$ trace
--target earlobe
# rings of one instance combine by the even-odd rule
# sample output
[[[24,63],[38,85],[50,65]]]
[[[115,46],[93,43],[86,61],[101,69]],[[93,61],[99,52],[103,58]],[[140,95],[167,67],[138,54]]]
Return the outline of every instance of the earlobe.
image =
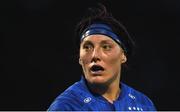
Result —
[[[127,58],[123,53],[122,60],[121,62],[124,63],[127,61]]]
[[[79,59],[79,64],[82,65],[82,62],[80,58]]]

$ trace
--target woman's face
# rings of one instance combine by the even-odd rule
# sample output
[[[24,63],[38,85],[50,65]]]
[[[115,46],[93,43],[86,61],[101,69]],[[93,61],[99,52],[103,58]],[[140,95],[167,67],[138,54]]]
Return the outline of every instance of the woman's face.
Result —
[[[80,54],[79,63],[81,64],[84,74],[85,78],[89,83],[94,84],[110,84],[117,81],[119,82],[120,78],[121,64],[125,62],[127,60],[125,55],[121,47],[113,40],[109,37],[104,35],[100,35],[98,34],[96,35],[92,35],[88,36],[81,42],[80,49]]]

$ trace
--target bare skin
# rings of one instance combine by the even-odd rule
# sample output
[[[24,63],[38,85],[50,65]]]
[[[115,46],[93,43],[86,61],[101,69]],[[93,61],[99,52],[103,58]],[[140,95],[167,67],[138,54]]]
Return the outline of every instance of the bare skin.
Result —
[[[100,35],[99,34],[95,35],[92,35],[85,37],[80,46],[80,55],[79,62],[82,67],[84,74],[86,81],[87,79],[88,85],[93,92],[101,95],[111,103],[117,99],[120,93],[120,87],[119,87],[121,72],[121,65],[126,62],[127,59],[122,48],[113,40],[109,37],[104,35]],[[100,66],[100,69],[91,69],[95,66]]]

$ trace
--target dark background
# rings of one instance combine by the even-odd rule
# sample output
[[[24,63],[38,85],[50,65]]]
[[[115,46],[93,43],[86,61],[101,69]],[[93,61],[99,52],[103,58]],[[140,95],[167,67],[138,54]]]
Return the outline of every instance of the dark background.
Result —
[[[57,95],[58,95],[69,86],[80,79],[81,74],[81,68],[78,63],[77,53],[75,51],[75,45],[73,41],[74,33],[74,29],[76,24],[84,14],[86,9],[92,5],[97,3],[97,0],[2,0],[0,3],[0,25],[1,49],[1,58],[0,63],[3,68],[0,74],[0,110],[46,110]],[[130,66],[129,71],[123,74],[122,81],[144,93],[150,98],[151,98],[158,110],[180,110],[180,91],[179,87],[180,83],[179,76],[179,52],[180,44],[179,46],[180,12],[180,0],[105,0],[102,1],[112,13],[114,17],[121,21],[127,28],[132,37],[134,38],[137,45],[136,53]]]

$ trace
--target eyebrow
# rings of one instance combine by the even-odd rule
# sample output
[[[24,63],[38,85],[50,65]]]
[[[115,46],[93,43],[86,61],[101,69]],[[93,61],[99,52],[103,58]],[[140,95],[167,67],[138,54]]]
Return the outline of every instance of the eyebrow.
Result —
[[[105,44],[110,43],[108,44],[113,44],[113,42],[109,40],[104,40],[99,43]]]
[[[82,46],[89,44],[92,45],[94,44],[90,41],[88,40],[81,43]]]
[[[112,44],[114,43],[110,40],[106,40],[108,39],[100,41],[99,45],[100,44]],[[94,46],[94,43],[92,41],[88,40],[84,40],[84,43],[83,41],[81,45],[89,44]]]

